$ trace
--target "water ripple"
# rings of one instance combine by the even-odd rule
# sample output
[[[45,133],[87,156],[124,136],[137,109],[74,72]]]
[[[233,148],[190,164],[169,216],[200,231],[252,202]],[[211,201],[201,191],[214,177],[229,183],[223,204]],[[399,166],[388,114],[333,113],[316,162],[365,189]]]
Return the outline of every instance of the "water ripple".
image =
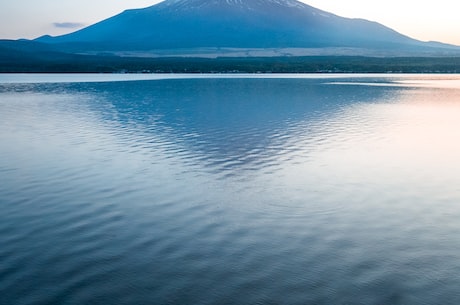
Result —
[[[300,76],[285,78],[215,78],[210,77],[128,82],[0,84],[0,182],[0,283],[2,304],[393,304],[457,304],[460,266],[460,208],[460,166],[457,160],[460,152],[458,88],[437,83],[457,77],[379,76],[334,76],[337,82]],[[380,82],[386,86],[367,86]]]

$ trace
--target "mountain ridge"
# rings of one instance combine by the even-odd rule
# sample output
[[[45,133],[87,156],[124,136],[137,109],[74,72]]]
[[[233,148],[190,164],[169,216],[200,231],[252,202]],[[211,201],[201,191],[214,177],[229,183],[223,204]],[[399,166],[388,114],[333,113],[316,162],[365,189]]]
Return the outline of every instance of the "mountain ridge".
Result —
[[[146,8],[128,10],[73,33],[54,37],[42,36],[34,41],[60,45],[63,49],[80,52],[101,51],[121,51],[204,48],[343,48],[392,49],[407,50],[428,48],[456,48],[449,45],[433,45],[410,38],[376,22],[360,19],[345,18],[313,7],[297,0],[167,0]]]

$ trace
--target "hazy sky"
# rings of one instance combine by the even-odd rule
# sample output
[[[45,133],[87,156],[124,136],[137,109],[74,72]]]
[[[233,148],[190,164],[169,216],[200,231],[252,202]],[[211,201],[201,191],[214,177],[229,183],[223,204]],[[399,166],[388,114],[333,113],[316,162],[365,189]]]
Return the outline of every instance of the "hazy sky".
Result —
[[[121,12],[125,9],[145,7],[161,2],[158,0],[0,0],[0,39],[34,38],[46,34],[56,35],[71,32]],[[458,18],[458,0],[418,1],[388,0],[380,1],[358,0],[304,0],[303,2],[338,15],[346,17],[359,17],[379,22],[411,37],[422,40],[433,40],[456,44],[460,45],[460,18]]]

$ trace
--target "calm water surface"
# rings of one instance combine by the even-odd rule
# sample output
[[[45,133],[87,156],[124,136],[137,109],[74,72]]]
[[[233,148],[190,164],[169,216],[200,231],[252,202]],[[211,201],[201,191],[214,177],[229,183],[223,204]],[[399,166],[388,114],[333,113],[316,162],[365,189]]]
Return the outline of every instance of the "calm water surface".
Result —
[[[301,75],[236,76],[132,75],[0,75],[0,304],[376,304],[460,304],[460,75],[343,75],[323,76]]]

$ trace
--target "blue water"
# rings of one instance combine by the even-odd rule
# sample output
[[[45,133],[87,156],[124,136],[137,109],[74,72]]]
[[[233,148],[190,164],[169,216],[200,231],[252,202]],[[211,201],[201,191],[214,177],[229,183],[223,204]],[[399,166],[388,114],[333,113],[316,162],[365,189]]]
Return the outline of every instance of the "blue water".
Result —
[[[449,75],[341,75],[323,76],[301,75],[224,76],[214,75],[0,75],[0,304],[376,304],[460,304],[460,76]]]

